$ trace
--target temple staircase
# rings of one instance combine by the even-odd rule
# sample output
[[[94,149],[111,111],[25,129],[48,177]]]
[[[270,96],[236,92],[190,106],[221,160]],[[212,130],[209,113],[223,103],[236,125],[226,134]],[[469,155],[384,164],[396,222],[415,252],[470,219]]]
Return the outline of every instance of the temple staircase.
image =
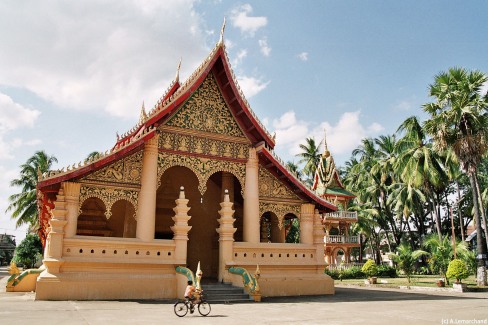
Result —
[[[243,303],[247,303],[253,301],[250,297],[249,294],[245,293],[243,288],[234,286],[229,283],[211,282],[213,283],[202,284],[202,288],[206,296],[206,300],[211,304]]]

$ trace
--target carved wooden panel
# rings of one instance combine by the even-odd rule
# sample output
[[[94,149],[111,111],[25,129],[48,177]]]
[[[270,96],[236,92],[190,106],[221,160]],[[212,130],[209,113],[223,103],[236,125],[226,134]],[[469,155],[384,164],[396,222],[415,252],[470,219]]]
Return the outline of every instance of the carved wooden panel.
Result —
[[[142,168],[142,151],[141,151],[113,163],[112,164],[82,178],[81,181],[127,184],[135,184],[140,185]]]
[[[259,169],[259,194],[260,198],[285,199],[300,200],[300,198],[268,171],[265,168],[261,167]]]
[[[133,205],[135,211],[137,210],[138,198],[139,191],[135,190],[123,189],[119,189],[107,187],[103,187],[82,185],[80,191],[79,207],[81,215],[81,208],[85,200],[89,198],[99,198],[104,204],[106,209],[105,214],[106,218],[109,219],[111,215],[111,209],[114,203],[122,199],[123,199],[129,202]],[[136,218],[136,211],[133,217]]]
[[[166,125],[189,129],[238,137],[244,137],[244,135],[227,106],[212,73],[209,73],[201,85],[192,95],[183,106],[166,124]]]

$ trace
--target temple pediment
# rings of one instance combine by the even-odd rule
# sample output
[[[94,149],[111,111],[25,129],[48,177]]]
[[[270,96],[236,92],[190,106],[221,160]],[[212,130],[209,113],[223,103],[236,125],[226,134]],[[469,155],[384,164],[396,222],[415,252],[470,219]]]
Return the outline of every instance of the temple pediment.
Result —
[[[176,127],[234,137],[245,137],[245,136],[228,107],[222,95],[218,85],[212,73],[209,73],[202,83],[198,88],[182,106],[168,121],[165,125]]]

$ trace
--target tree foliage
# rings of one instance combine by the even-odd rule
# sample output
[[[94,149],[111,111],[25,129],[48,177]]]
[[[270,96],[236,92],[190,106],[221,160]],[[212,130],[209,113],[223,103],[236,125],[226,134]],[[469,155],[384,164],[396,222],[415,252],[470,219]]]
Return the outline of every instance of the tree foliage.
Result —
[[[25,269],[32,268],[35,264],[42,254],[42,245],[39,236],[36,234],[28,234],[24,240],[17,247],[15,251],[14,262],[19,265],[23,265]]]

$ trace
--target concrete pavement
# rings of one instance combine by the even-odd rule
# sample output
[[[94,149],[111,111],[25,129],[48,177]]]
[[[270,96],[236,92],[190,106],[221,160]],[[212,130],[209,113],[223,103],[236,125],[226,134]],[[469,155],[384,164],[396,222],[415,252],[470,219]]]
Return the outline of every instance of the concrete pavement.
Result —
[[[234,325],[247,324],[393,324],[397,325],[408,324],[472,324],[465,321],[477,320],[488,325],[488,293],[444,293],[438,292],[426,293],[392,289],[354,288],[340,287],[336,289],[336,296],[323,296],[283,298],[269,298],[260,303],[229,304],[213,305],[210,315],[206,317],[195,314],[179,318],[173,313],[173,301],[34,301],[34,293],[5,293],[6,276],[0,282],[0,324],[149,324],[230,324]]]

